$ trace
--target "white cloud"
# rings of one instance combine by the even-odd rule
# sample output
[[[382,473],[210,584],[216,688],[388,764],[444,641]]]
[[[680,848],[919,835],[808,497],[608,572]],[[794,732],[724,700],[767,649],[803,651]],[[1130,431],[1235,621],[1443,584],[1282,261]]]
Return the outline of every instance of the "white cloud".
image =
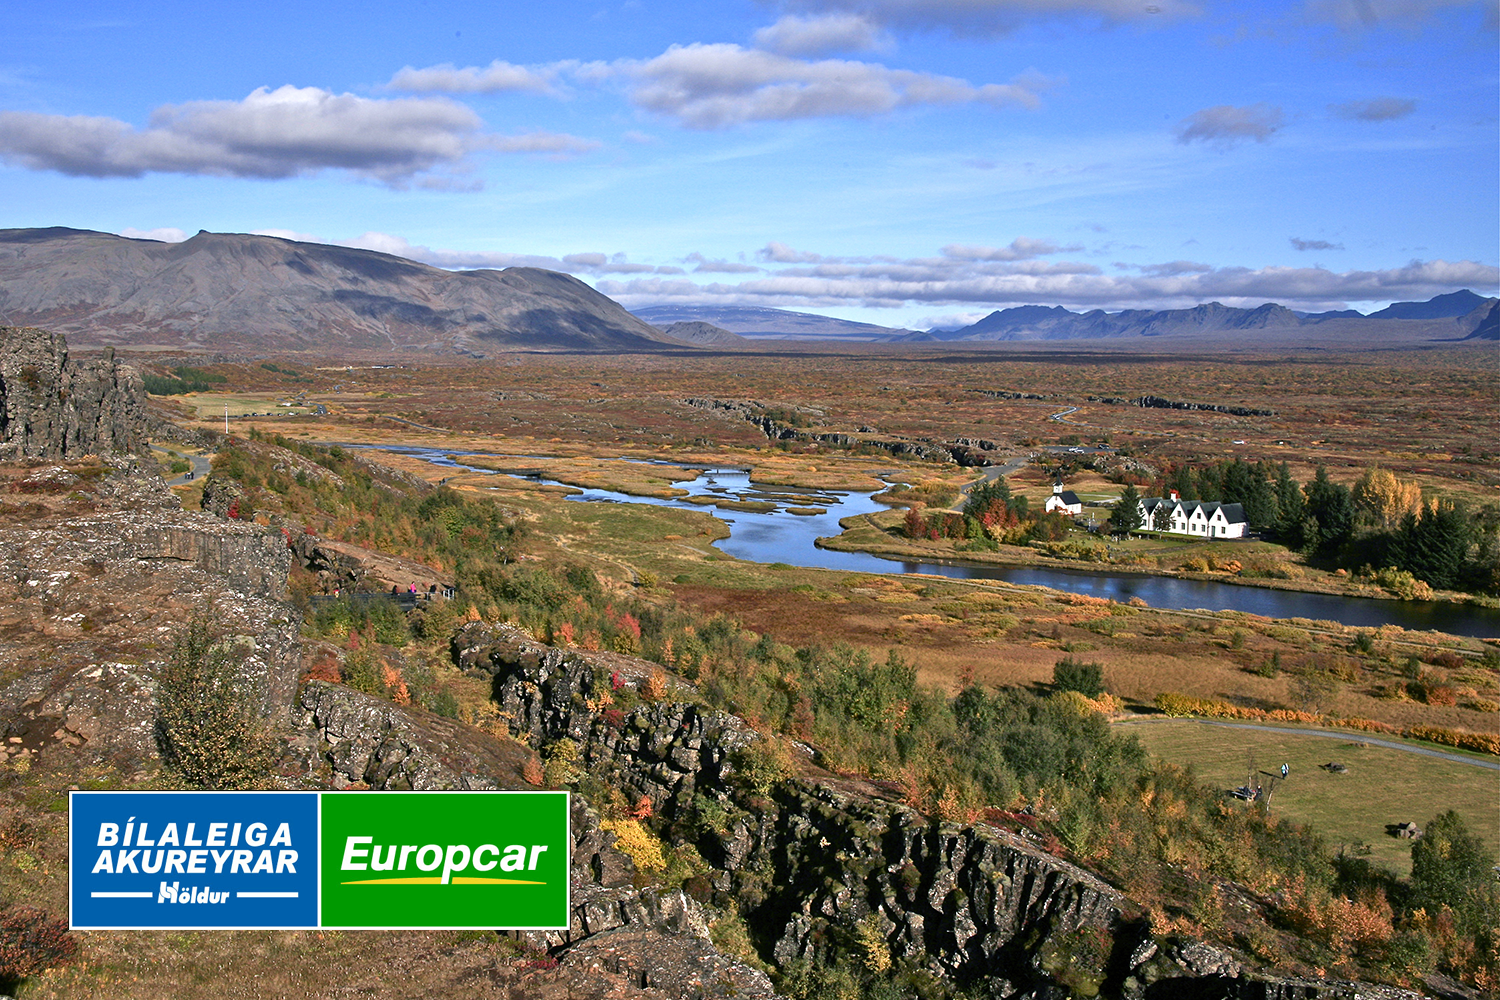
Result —
[[[1182,143],[1201,141],[1221,149],[1227,149],[1247,139],[1264,142],[1281,127],[1284,117],[1281,109],[1262,102],[1242,107],[1223,105],[1206,108],[1188,116],[1178,125],[1177,138]]]
[[[891,42],[864,16],[842,12],[811,17],[792,15],[784,16],[774,24],[755,32],[754,39],[757,48],[790,56],[809,56],[840,52],[888,50]]]
[[[119,231],[118,235],[129,238],[174,243],[182,242],[189,238],[190,234],[181,229],[173,227],[163,227],[145,230],[128,227]]]
[[[407,66],[396,73],[386,85],[387,89],[409,92],[438,93],[492,93],[518,91],[558,94],[556,83],[558,74],[568,63],[560,63],[537,67],[520,66],[496,59],[486,67],[457,68],[451,62],[420,69]]]
[[[490,251],[459,251],[438,249],[412,244],[402,237],[380,232],[367,232],[353,240],[330,241],[307,238],[312,242],[324,242],[385,253],[448,269],[502,269],[510,267],[532,267],[568,273],[592,275],[613,274],[682,274],[682,269],[669,266],[662,267],[630,262],[624,253],[609,255],[598,252],[582,252],[558,257]]]
[[[1164,22],[1197,15],[1201,9],[1199,4],[1182,0],[1154,0],[1148,3],[1141,0],[784,0],[782,6],[801,11],[855,13],[875,24],[894,29],[921,30],[941,29],[961,37],[973,36],[986,37],[1007,33],[1029,22],[1065,20],[1112,24]]]
[[[535,71],[569,75],[577,85],[601,86],[617,79],[624,82],[629,100],[639,108],[673,119],[690,128],[718,129],[748,122],[825,117],[870,117],[917,106],[983,103],[998,107],[1018,106],[1034,108],[1040,105],[1039,93],[1061,82],[1029,69],[1005,84],[976,85],[962,79],[854,60],[806,60],[729,43],[676,45],[652,59],[586,63],[562,62]],[[422,81],[429,90],[440,90],[445,81],[455,84],[451,92],[472,92],[469,81],[484,77],[485,69],[442,66],[424,70],[404,69],[394,80]],[[637,142],[638,132],[627,137]]]
[[[509,137],[484,134],[481,120],[471,109],[444,98],[375,99],[287,85],[277,89],[260,88],[241,101],[201,101],[158,107],[143,130],[110,118],[0,112],[0,157],[28,168],[91,177],[136,177],[153,172],[277,179],[337,169],[398,187],[434,170],[463,171],[474,150],[574,152],[593,147],[586,140],[540,133]]]
[[[281,228],[253,229],[250,234],[275,237],[292,241],[317,243],[322,241],[312,234]]]
[[[1360,121],[1379,122],[1397,119],[1409,115],[1415,110],[1416,104],[1414,100],[1392,97],[1381,97],[1369,100],[1357,101],[1329,105],[1330,112],[1339,117]]]
[[[1157,277],[1165,277],[1182,275],[1207,273],[1213,270],[1211,265],[1195,262],[1178,260],[1164,263],[1137,266],[1126,264],[1115,264],[1117,268],[1137,270],[1144,274]]]
[[[696,273],[758,273],[764,270],[760,267],[748,264],[723,260],[715,260],[707,258],[700,252],[689,253],[683,260],[696,266],[692,269]]]
[[[598,148],[603,144],[595,140],[590,140],[564,134],[535,131],[512,136],[490,136],[482,140],[483,147],[505,152],[551,153],[561,156],[588,152]]]
[[[1269,301],[1320,309],[1336,303],[1424,299],[1466,287],[1488,292],[1500,285],[1500,268],[1475,262],[1414,261],[1403,267],[1384,270],[1335,272],[1322,268],[1267,267],[1263,268],[1218,267],[1187,261],[1125,266],[1138,273],[1107,276],[1090,263],[1028,260],[991,261],[946,256],[857,266],[823,260],[734,284],[651,278],[599,281],[595,287],[632,308],[666,302],[806,307],[934,305],[991,309],[1024,304],[1058,304],[1077,309],[1167,308],[1217,300],[1228,304],[1253,306]]]
[[[690,128],[715,129],[755,121],[843,116],[868,117],[919,105],[946,105],[982,102],[999,107],[1013,105],[1033,108],[1039,105],[1038,91],[1051,82],[1032,72],[1007,84],[974,85],[958,78],[890,68],[879,64],[847,60],[805,61],[725,43],[673,45],[663,54],[646,61],[621,61],[611,65],[610,75],[622,75],[631,82],[630,99],[640,108],[675,119]]]

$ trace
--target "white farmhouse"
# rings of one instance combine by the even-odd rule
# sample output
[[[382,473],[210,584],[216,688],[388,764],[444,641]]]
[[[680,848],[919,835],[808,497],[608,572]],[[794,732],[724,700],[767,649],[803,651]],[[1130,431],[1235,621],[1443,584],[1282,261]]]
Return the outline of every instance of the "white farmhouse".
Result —
[[[1069,516],[1075,516],[1082,513],[1082,502],[1073,491],[1065,490],[1060,476],[1054,484],[1053,495],[1049,497],[1045,505],[1045,513],[1059,511]]]
[[[1242,538],[1247,534],[1248,524],[1241,503],[1225,504],[1214,502],[1182,501],[1174,490],[1168,498],[1145,498],[1140,503],[1142,522],[1141,529],[1206,538]]]

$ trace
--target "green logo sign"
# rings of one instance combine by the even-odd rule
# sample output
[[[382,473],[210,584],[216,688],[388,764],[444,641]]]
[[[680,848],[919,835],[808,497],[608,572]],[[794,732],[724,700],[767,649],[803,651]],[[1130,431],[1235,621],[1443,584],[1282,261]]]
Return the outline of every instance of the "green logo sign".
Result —
[[[568,798],[565,792],[328,793],[321,797],[320,876],[321,926],[366,929],[438,928],[449,929],[564,929],[568,926],[570,836]]]

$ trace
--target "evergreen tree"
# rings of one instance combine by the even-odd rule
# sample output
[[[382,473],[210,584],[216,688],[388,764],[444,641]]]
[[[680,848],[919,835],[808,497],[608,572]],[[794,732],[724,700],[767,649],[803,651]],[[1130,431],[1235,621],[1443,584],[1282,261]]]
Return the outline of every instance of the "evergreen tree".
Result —
[[[1274,489],[1277,509],[1273,526],[1276,535],[1285,544],[1294,548],[1300,548],[1303,542],[1301,527],[1304,511],[1304,498],[1298,483],[1292,478],[1287,464],[1283,461],[1277,469]]]
[[[1304,490],[1306,497],[1303,536],[1304,545],[1312,553],[1324,556],[1332,555],[1352,537],[1355,521],[1355,509],[1350,489],[1330,480],[1324,466],[1319,465],[1315,478]]]
[[[1412,904],[1435,914],[1445,906],[1450,907],[1461,929],[1471,929],[1493,914],[1500,898],[1491,869],[1493,861],[1480,838],[1469,831],[1461,816],[1452,809],[1428,822],[1421,838],[1413,843],[1411,879]]]
[[[1206,502],[1219,502],[1223,495],[1217,468],[1211,467],[1205,467],[1198,470],[1195,477],[1197,499]]]
[[[1388,561],[1439,589],[1456,589],[1461,585],[1467,555],[1475,534],[1472,520],[1465,510],[1450,502],[1439,502],[1422,509],[1420,515],[1406,514],[1392,541]]]
[[[1138,491],[1133,484],[1128,484],[1110,515],[1108,524],[1112,533],[1124,535],[1139,529],[1143,522]]]
[[[1181,466],[1174,470],[1168,480],[1168,491],[1162,495],[1169,498],[1171,490],[1177,491],[1180,500],[1193,501],[1200,499],[1192,469],[1186,466]]]
[[[1275,522],[1277,505],[1271,487],[1263,473],[1256,467],[1237,458],[1223,467],[1221,496],[1224,503],[1238,503],[1242,505],[1250,527],[1255,530],[1263,530],[1272,526]]]

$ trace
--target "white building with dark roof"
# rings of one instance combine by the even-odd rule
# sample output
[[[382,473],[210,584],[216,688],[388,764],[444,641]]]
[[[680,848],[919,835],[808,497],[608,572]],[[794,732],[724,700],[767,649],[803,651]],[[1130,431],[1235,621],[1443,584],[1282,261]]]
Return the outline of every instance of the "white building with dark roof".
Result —
[[[1069,516],[1075,516],[1082,513],[1082,502],[1073,491],[1065,490],[1060,476],[1054,484],[1053,495],[1049,497],[1045,505],[1045,513],[1059,511]]]
[[[1182,501],[1174,490],[1169,498],[1146,498],[1141,501],[1142,529],[1205,538],[1242,538],[1247,534],[1248,524],[1242,505],[1237,503],[1225,504],[1214,502]]]

